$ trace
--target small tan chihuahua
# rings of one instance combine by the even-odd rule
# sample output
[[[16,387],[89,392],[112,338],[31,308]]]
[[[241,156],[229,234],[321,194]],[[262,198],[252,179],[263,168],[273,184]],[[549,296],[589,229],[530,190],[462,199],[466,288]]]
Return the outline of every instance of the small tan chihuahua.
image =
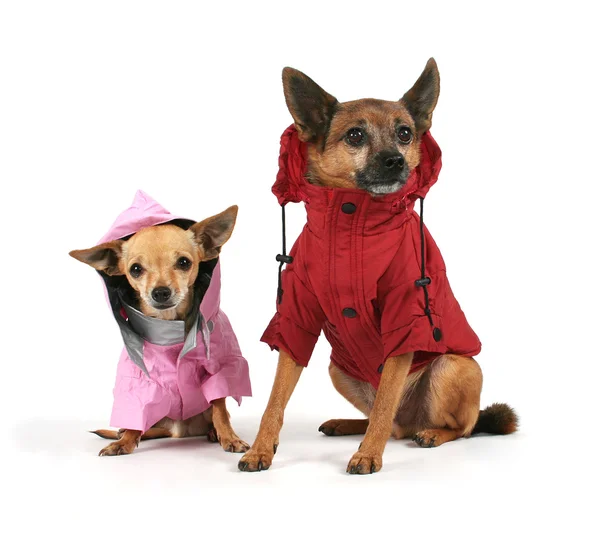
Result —
[[[116,440],[100,451],[101,456],[129,454],[136,448],[140,440],[167,437],[207,436],[213,442],[219,441],[224,450],[231,452],[245,452],[250,448],[233,430],[223,396],[239,394],[223,392],[222,388],[233,390],[229,381],[232,372],[247,374],[247,364],[237,349],[237,342],[226,317],[218,307],[218,290],[212,296],[217,298],[212,315],[204,313],[202,301],[210,286],[221,248],[231,236],[237,216],[238,206],[233,206],[221,213],[185,228],[177,224],[167,223],[143,228],[128,238],[110,241],[88,249],[71,251],[70,256],[95,268],[105,280],[121,280],[120,288],[128,288],[130,301],[121,305],[128,314],[126,325],[134,326],[134,313],[153,320],[140,330],[145,338],[141,368],[128,357],[121,358],[115,391],[114,421],[116,410],[148,399],[144,392],[159,402],[147,406],[143,413],[152,416],[146,409],[172,411],[174,401],[180,404],[173,418],[166,414],[143,429],[129,429],[131,423],[118,431],[102,430],[92,432],[102,437]],[[181,341],[179,348],[166,367],[160,365],[154,357],[147,357],[148,341],[159,351],[173,349],[173,344],[160,342],[160,336],[151,337],[149,328],[156,328],[156,319],[167,321],[184,321],[177,326],[183,336],[190,333],[190,324],[205,325],[221,339],[228,340],[226,359],[220,360],[220,372],[207,366],[207,358],[215,359],[218,352],[214,344],[199,356],[192,351],[178,354],[189,340]],[[119,391],[119,377],[124,369],[128,387]],[[172,384],[162,378],[166,372],[174,374]],[[202,347],[203,336],[200,330],[196,350]],[[186,406],[185,384],[189,387],[189,400]],[[185,415],[186,411],[197,411],[193,416]],[[209,399],[219,391],[218,399]],[[119,404],[119,394],[124,394]]]

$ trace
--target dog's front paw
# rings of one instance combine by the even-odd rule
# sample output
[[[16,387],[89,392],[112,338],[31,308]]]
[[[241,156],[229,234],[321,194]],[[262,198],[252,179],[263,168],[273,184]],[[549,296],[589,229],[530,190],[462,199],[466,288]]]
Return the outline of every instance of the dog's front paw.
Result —
[[[126,442],[119,440],[110,444],[101,450],[98,455],[101,456],[113,456],[124,455],[129,454],[133,452],[136,446],[134,442]]]
[[[227,452],[238,453],[242,453],[246,452],[250,449],[250,445],[238,438],[227,439],[221,438],[220,443],[223,449]]]
[[[252,472],[266,470],[271,466],[275,452],[277,448],[277,444],[274,444],[272,450],[266,449],[256,449],[252,448],[239,460],[238,467],[240,471],[248,472]]]
[[[350,474],[371,474],[382,469],[382,455],[368,452],[364,452],[359,450],[353,456],[349,462],[346,472]]]

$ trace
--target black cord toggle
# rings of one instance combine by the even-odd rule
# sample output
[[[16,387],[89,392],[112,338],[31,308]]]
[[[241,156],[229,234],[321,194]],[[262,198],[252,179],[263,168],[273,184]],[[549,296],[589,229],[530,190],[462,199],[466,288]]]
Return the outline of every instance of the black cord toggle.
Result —
[[[431,278],[426,276],[426,264],[425,241],[424,229],[423,210],[423,198],[419,198],[420,204],[420,211],[419,215],[420,219],[421,264],[421,278],[415,281],[415,286],[423,288],[425,305],[424,312],[428,318],[430,324],[433,328],[433,337],[436,342],[439,342],[442,338],[442,334],[441,329],[435,326],[431,313],[429,302],[429,296],[427,287],[431,282]]]
[[[282,211],[282,254],[276,255],[276,261],[279,262],[278,275],[277,303],[281,304],[283,294],[282,281],[282,273],[283,265],[293,262],[293,257],[287,255],[286,250],[286,233],[285,210],[285,205],[283,204],[281,205]]]

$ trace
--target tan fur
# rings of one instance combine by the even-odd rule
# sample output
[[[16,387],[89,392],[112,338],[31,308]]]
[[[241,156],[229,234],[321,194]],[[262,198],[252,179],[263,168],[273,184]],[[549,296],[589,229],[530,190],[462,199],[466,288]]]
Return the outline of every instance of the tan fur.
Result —
[[[382,455],[387,440],[390,436],[394,420],[402,394],[404,383],[411,365],[413,353],[388,358],[384,365],[378,389],[369,418],[367,430],[358,451],[353,455],[347,467],[347,472],[354,474],[368,474],[379,471],[382,466]]]
[[[479,403],[482,384],[482,374],[479,365],[473,358],[454,355],[443,355],[434,360],[431,364],[407,377],[392,428],[392,437],[397,438],[414,437],[417,443],[423,446],[429,446],[432,438],[437,432],[440,436],[430,446],[437,446],[456,438],[470,435],[479,415]],[[346,399],[369,418],[371,414],[377,393],[371,384],[353,379],[332,365],[330,372],[335,387]],[[324,422],[323,427],[334,421],[338,424],[338,429],[333,432],[322,430],[326,435],[342,435],[347,429],[344,424],[352,420],[339,420]],[[363,396],[357,407],[357,396]]]
[[[72,257],[110,275],[125,275],[128,281],[139,297],[141,310],[145,315],[166,320],[183,320],[186,314],[191,300],[191,288],[197,277],[200,262],[218,257],[220,248],[231,236],[237,216],[238,206],[232,206],[222,213],[195,224],[190,229],[185,230],[175,225],[166,224],[142,229],[127,240],[117,240],[84,250],[76,250],[69,252]],[[172,294],[173,309],[158,309],[153,303],[151,292],[158,287],[170,287]],[[183,257],[191,262],[190,268],[185,270],[178,268],[177,263]],[[139,277],[134,276],[131,271],[133,265],[140,265],[143,270]]]
[[[140,301],[140,309],[145,315],[166,320],[184,320],[192,300],[193,285],[196,280],[201,262],[217,257],[223,244],[230,238],[237,216],[237,206],[232,206],[223,212],[193,225],[187,231],[175,225],[165,224],[142,229],[127,240],[118,240],[83,250],[69,252],[74,258],[110,275],[125,275],[129,283],[136,292]],[[178,438],[200,436],[208,436],[210,440],[219,441],[224,450],[231,452],[244,452],[250,447],[236,435],[231,425],[224,398],[213,401],[209,410],[181,422],[165,417],[144,433],[133,430],[98,430],[93,432],[102,438],[117,439],[99,452],[101,456],[130,454],[141,440],[165,437]],[[158,309],[153,305],[151,295],[154,288],[163,286],[171,289],[174,306],[169,309]],[[190,268],[182,269],[177,263],[183,256],[191,262]],[[132,275],[131,268],[137,264],[144,269],[139,277]]]
[[[283,413],[304,368],[297,364],[287,352],[281,350],[272,391],[264,414],[262,418],[258,434],[254,443],[250,449],[241,459],[238,466],[240,470],[249,472],[265,470],[270,467],[279,442],[279,434],[283,424]]]
[[[340,104],[331,124],[324,149],[315,144],[308,144],[309,167],[307,176],[313,183],[329,187],[356,188],[356,172],[364,169],[369,157],[383,150],[397,148],[405,157],[407,166],[412,170],[420,162],[420,139],[416,136],[409,145],[400,145],[395,135],[395,125],[404,124],[415,130],[415,123],[402,102],[396,102],[372,99],[365,99]],[[367,144],[358,148],[350,146],[344,141],[345,135],[352,127],[364,127],[369,134]]]

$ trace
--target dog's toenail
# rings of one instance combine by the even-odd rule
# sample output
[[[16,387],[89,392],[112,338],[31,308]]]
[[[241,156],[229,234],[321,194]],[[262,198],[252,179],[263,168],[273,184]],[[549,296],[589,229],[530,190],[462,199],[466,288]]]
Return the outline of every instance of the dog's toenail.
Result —
[[[278,448],[278,444],[274,444],[273,447],[273,453],[276,454]]]
[[[374,463],[372,464],[371,465],[370,470],[370,474],[373,474],[375,471],[376,467]]]

